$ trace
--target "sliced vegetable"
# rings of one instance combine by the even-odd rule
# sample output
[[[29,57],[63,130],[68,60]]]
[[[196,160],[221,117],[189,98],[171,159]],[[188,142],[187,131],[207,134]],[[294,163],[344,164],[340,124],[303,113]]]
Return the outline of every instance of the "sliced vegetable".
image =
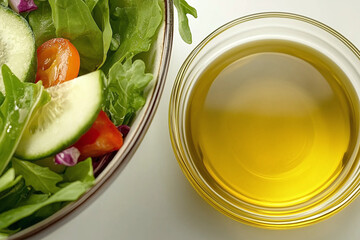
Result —
[[[18,13],[25,12],[27,12],[32,11],[37,9],[37,7],[34,2],[33,0],[9,0],[9,4],[14,11]]]
[[[81,153],[81,160],[90,157],[97,157],[116,150],[120,149],[123,143],[123,139],[121,134],[116,127],[110,120],[105,113],[106,112],[101,111],[95,121],[91,127],[74,145]]]
[[[56,38],[48,41],[42,44],[37,50],[37,65],[36,82],[41,80],[45,88],[51,87],[63,82],[76,78],[78,75],[80,67],[80,59],[79,54],[75,47],[71,44],[69,40],[62,38]]]
[[[177,10],[178,14],[178,22],[180,35],[185,42],[189,44],[193,43],[192,42],[192,35],[189,26],[188,21],[187,14],[189,14],[196,18],[197,18],[197,13],[196,9],[192,7],[184,0],[174,0],[174,4]]]
[[[77,148],[73,147],[69,147],[71,148],[68,148],[55,155],[55,162],[56,164],[60,164],[66,166],[72,166],[76,165],[80,156],[80,152]]]
[[[31,116],[36,110],[48,101],[49,97],[43,89],[42,84],[23,83],[14,75],[8,67],[4,64],[1,69],[5,87],[6,95],[5,99],[0,108],[0,177],[10,161],[28,124]]]
[[[120,62],[116,63],[110,70],[108,79],[106,84],[104,110],[110,117],[110,118],[115,125],[129,124],[136,111],[140,109],[145,103],[144,89],[153,78],[152,74],[145,73],[145,65],[143,61],[137,60],[132,64],[130,59],[123,64]]]
[[[36,58],[35,60],[36,53],[34,36],[29,25],[24,18],[17,14],[13,11],[5,7],[0,4],[0,68],[2,64],[7,64],[16,76],[22,81],[30,81],[34,79],[34,77],[36,66]],[[0,90],[3,94],[5,89],[4,90],[3,78],[0,71]]]
[[[82,76],[70,81],[45,89],[52,97],[51,101],[37,111],[26,128],[15,154],[21,159],[34,160],[44,158],[56,154],[77,141],[92,125],[99,113],[103,99],[103,83],[101,70]]]

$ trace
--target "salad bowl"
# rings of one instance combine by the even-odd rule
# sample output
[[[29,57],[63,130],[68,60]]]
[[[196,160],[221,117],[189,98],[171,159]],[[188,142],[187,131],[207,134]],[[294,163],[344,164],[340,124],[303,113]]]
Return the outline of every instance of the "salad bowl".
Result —
[[[76,201],[69,204],[49,217],[42,221],[10,236],[9,239],[23,239],[31,236],[45,229],[52,225],[58,225],[66,218],[73,217],[87,206],[99,196],[125,167],[137,149],[146,133],[156,111],[165,83],[171,53],[173,33],[173,3],[169,0],[164,0],[163,9],[163,18],[155,40],[152,44],[150,50],[146,53],[139,56],[146,64],[146,71],[153,73],[153,79],[145,90],[146,102],[142,109],[137,112],[129,132],[124,140],[123,146],[115,153],[111,154],[112,159],[102,166],[100,171],[96,173],[97,176],[94,185]]]

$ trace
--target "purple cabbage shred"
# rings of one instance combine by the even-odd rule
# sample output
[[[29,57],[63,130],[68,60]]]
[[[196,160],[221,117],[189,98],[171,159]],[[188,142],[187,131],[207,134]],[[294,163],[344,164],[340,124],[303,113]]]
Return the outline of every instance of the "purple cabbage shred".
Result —
[[[55,155],[55,163],[67,166],[72,166],[76,165],[80,156],[80,152],[77,148],[73,147],[70,147]]]
[[[33,0],[9,0],[9,4],[10,6],[15,12],[20,13],[25,12],[29,12],[37,9],[37,7],[34,2]]]
[[[117,127],[120,132],[122,133],[124,139],[126,137],[130,130],[130,127],[126,125],[121,125]]]

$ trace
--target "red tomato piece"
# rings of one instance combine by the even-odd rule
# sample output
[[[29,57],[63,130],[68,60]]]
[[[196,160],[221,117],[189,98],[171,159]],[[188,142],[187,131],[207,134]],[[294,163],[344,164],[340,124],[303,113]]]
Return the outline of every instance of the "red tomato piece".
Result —
[[[122,135],[115,125],[111,121],[107,116],[105,112],[101,111],[92,126],[74,145],[81,153],[81,160],[85,159],[88,157],[96,157],[101,156],[105,154],[119,149],[123,144],[123,139]]]
[[[54,38],[42,44],[37,50],[37,67],[36,82],[41,80],[45,88],[56,85],[63,82],[76,78],[78,75],[80,67],[80,57],[78,52],[76,48],[71,44],[69,40],[62,38]]]

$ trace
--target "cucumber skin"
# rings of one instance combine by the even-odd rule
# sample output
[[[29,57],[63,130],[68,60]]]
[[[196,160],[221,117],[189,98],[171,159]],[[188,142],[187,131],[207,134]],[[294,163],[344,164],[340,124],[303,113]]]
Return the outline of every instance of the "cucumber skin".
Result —
[[[54,148],[50,149],[49,151],[45,151],[39,154],[35,155],[28,155],[20,153],[17,151],[15,151],[14,156],[20,159],[25,160],[32,161],[39,160],[56,155],[56,154],[69,147],[78,141],[82,135],[86,133],[91,127],[97,118],[101,110],[103,102],[104,102],[104,87],[103,74],[101,70],[98,70],[99,74],[100,75],[98,80],[100,85],[101,91],[99,105],[97,110],[93,116],[89,119],[84,127],[79,130],[77,135],[67,141],[62,142],[62,144],[60,144]]]
[[[32,39],[34,44],[34,48],[33,55],[31,59],[31,63],[30,63],[28,71],[24,78],[18,78],[22,81],[27,82],[35,82],[35,78],[37,67],[37,58],[35,40],[35,36],[29,24],[23,16],[22,18],[22,16],[11,9],[0,4],[0,9],[2,9],[10,14],[17,16],[21,21],[25,23],[24,25],[26,25],[29,30],[31,34]]]

